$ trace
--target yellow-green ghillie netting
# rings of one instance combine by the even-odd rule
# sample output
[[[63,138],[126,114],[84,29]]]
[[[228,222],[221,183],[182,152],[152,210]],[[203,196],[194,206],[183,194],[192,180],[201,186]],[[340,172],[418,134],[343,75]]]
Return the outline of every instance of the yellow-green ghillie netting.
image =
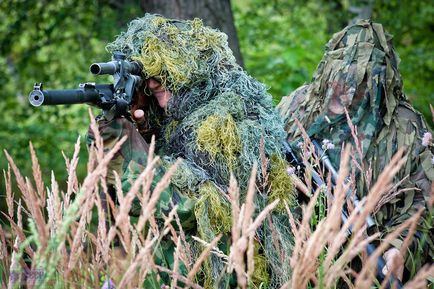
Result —
[[[198,19],[184,21],[167,19],[161,16],[148,14],[131,22],[127,31],[123,33],[112,43],[107,46],[109,52],[120,51],[126,54],[129,60],[139,60],[143,65],[143,73],[145,77],[153,77],[160,81],[173,95],[164,112],[157,113],[153,116],[161,121],[160,134],[157,145],[159,152],[167,163],[171,163],[179,156],[184,160],[172,179],[172,185],[182,194],[196,198],[195,213],[200,237],[206,240],[221,233],[230,234],[228,205],[226,193],[231,173],[236,177],[240,185],[243,198],[253,164],[261,162],[260,142],[264,139],[264,155],[269,158],[272,154],[283,161],[281,150],[285,135],[282,122],[273,107],[271,95],[267,93],[265,86],[251,77],[237,64],[227,43],[227,36],[219,31],[205,26]],[[279,256],[283,247],[289,255],[292,237],[287,219],[278,217],[277,212],[270,219],[274,224],[273,231],[269,227],[262,229],[258,236],[262,255],[265,259],[271,274],[270,278],[262,277],[262,282],[269,284],[271,288],[278,287],[289,278],[289,260]],[[218,276],[224,267],[223,261],[214,255],[211,259],[207,282],[219,280]],[[292,184],[271,184],[279,190],[272,197],[281,197],[290,202],[294,201]],[[269,203],[270,197],[265,190],[256,196],[256,208],[258,212]],[[269,242],[272,233],[276,236],[281,248],[277,248]],[[277,181],[287,180],[280,175],[273,173]],[[286,171],[282,162],[278,166],[284,175]],[[258,182],[264,179],[260,170],[257,176]],[[267,171],[274,171],[270,166]]]
[[[148,14],[144,17],[131,22],[128,31],[122,34],[112,43],[107,46],[108,51],[122,51],[127,53],[132,60],[136,60],[142,63],[145,77],[158,77],[167,88],[174,92],[181,86],[192,85],[197,78],[209,78],[212,72],[209,68],[223,62],[235,62],[232,52],[226,49],[227,36],[219,31],[203,25],[200,19],[182,21],[167,19],[161,16]]]
[[[197,130],[197,141],[199,150],[207,152],[211,157],[211,161],[215,163],[216,157],[222,157],[227,162],[230,169],[231,169],[236,161],[236,157],[241,149],[241,139],[236,125],[233,118],[229,113],[225,117],[221,117],[214,115],[208,116]]]

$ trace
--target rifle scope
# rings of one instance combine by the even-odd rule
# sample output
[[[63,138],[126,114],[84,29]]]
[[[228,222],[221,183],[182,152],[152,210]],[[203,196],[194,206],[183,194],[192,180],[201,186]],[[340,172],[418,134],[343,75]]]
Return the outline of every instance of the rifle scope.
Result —
[[[116,51],[113,55],[113,60],[109,62],[99,63],[93,63],[90,67],[90,72],[95,75],[113,75],[117,73],[126,74],[141,75],[142,69],[141,65],[137,62],[130,62],[126,60],[126,56],[122,53]]]

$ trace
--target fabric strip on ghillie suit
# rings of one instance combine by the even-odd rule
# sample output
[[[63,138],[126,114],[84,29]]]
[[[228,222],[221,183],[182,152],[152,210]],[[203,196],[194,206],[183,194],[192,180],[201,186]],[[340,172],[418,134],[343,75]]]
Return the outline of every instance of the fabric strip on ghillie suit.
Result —
[[[298,118],[310,137],[333,144],[335,148],[327,151],[336,169],[340,161],[340,148],[343,143],[355,143],[345,111],[347,110],[353,126],[357,128],[362,154],[354,153],[358,161],[363,160],[363,171],[369,174],[358,171],[357,195],[364,196],[397,150],[402,147],[407,147],[408,159],[395,178],[395,183],[400,182],[394,192],[405,189],[379,208],[375,216],[380,231],[386,233],[407,219],[421,207],[426,209],[425,220],[421,221],[414,243],[417,248],[411,249],[414,255],[420,250],[433,256],[433,237],[429,230],[432,225],[432,211],[427,204],[431,194],[432,183],[434,179],[434,167],[432,134],[421,114],[413,109],[402,89],[402,79],[398,69],[399,59],[391,43],[392,37],[384,31],[382,25],[365,21],[361,21],[335,34],[326,47],[326,51],[313,77],[312,82],[297,89],[289,97],[284,97],[278,107],[294,147],[301,137],[301,133],[294,119]],[[395,245],[399,247],[402,240],[396,240]],[[424,259],[419,257],[413,261]],[[421,264],[415,264],[418,269]]]
[[[120,51],[126,54],[128,59],[138,61],[143,65],[143,77],[156,79],[173,94],[165,110],[159,108],[154,98],[150,98],[149,107],[146,112],[148,121],[139,127],[142,136],[134,132],[112,163],[123,179],[126,185],[137,177],[146,161],[145,145],[134,145],[148,139],[151,134],[157,135],[157,152],[163,159],[164,167],[168,168],[180,157],[183,161],[172,178],[170,190],[161,197],[159,207],[162,211],[169,210],[171,201],[178,205],[178,209],[183,225],[190,235],[197,235],[208,243],[221,232],[224,236],[219,246],[225,253],[229,253],[231,222],[231,209],[227,194],[227,189],[231,173],[235,176],[241,188],[241,192],[245,192],[253,165],[261,163],[261,140],[263,140],[263,155],[270,159],[267,170],[268,180],[267,185],[262,184],[265,177],[260,169],[257,174],[257,185],[263,190],[257,194],[255,202],[257,213],[277,198],[294,205],[294,188],[286,171],[286,163],[281,152],[281,145],[285,137],[282,121],[272,106],[272,100],[264,85],[247,75],[237,63],[227,44],[227,35],[205,26],[197,19],[190,21],[169,20],[157,15],[148,15],[132,21],[127,31],[119,35],[115,41],[107,46],[109,52]],[[253,282],[258,285],[262,282],[272,288],[280,287],[289,277],[289,261],[292,237],[289,224],[281,204],[271,215],[270,219],[257,231],[256,260]],[[223,260],[214,255],[203,265],[201,277],[196,281],[208,288],[222,287],[231,279],[230,275],[219,278],[224,268]],[[131,130],[125,120],[110,122],[109,126],[114,132],[105,137],[107,144],[113,138],[118,138]],[[196,255],[201,252],[197,242],[190,242]],[[174,256],[164,256],[168,268]],[[173,253],[173,248],[164,252]],[[217,285],[216,280],[222,280]]]

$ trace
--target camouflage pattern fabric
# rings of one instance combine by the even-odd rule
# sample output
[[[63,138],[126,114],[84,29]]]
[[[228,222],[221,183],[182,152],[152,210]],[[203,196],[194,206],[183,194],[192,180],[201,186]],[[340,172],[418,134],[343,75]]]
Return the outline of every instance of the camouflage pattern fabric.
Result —
[[[293,146],[300,140],[301,133],[295,121],[296,117],[300,121],[310,137],[320,140],[327,140],[334,144],[336,148],[327,151],[334,166],[338,168],[340,160],[340,148],[343,143],[354,143],[345,112],[347,110],[352,123],[357,129],[361,145],[363,162],[366,169],[371,168],[372,174],[358,178],[357,193],[360,197],[366,194],[386,165],[399,148],[407,147],[408,160],[395,178],[395,182],[402,181],[395,191],[403,190],[396,197],[383,206],[375,215],[376,220],[380,231],[386,233],[407,219],[420,208],[425,208],[425,219],[420,222],[414,245],[424,245],[423,253],[434,257],[433,234],[429,231],[432,224],[432,208],[428,208],[427,203],[432,193],[432,183],[434,179],[433,146],[422,141],[425,134],[431,133],[421,114],[413,109],[402,90],[402,80],[398,69],[399,59],[391,43],[392,37],[384,31],[382,25],[364,20],[347,27],[335,34],[326,46],[326,51],[310,83],[297,89],[289,96],[283,98],[278,107]],[[396,240],[395,245],[399,247],[400,240]],[[413,254],[421,249],[413,248]],[[406,265],[410,266],[410,257]],[[360,161],[360,155],[355,157]],[[419,269],[421,264],[415,264]]]

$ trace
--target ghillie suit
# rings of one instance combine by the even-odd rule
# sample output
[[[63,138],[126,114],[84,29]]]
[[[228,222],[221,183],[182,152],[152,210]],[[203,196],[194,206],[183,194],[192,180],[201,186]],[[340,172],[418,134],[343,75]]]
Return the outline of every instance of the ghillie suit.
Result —
[[[300,140],[301,133],[294,119],[298,119],[306,130],[308,135],[319,140],[327,139],[335,145],[336,149],[327,150],[333,164],[337,169],[340,161],[340,148],[343,142],[355,144],[345,112],[347,110],[352,123],[357,128],[362,155],[355,154],[358,161],[363,160],[363,172],[371,172],[367,174],[358,172],[357,195],[364,196],[397,150],[402,147],[407,147],[408,158],[405,164],[396,176],[394,182],[399,184],[396,189],[398,195],[383,205],[375,215],[380,232],[387,232],[396,227],[422,207],[426,209],[425,219],[421,222],[413,245],[425,245],[424,252],[433,256],[433,236],[428,232],[432,222],[432,216],[427,205],[431,192],[434,173],[433,145],[421,140],[429,135],[429,130],[421,114],[412,108],[402,90],[402,80],[398,69],[399,59],[391,43],[392,37],[384,31],[382,25],[365,21],[360,21],[335,34],[326,47],[326,51],[313,77],[312,82],[297,89],[288,97],[284,97],[278,107],[285,124],[285,128],[294,144]],[[394,245],[399,247],[400,239]],[[413,248],[413,253],[417,252],[418,248]]]
[[[209,242],[221,232],[226,236],[226,244],[220,244],[223,251],[228,254],[228,239],[231,227],[231,209],[226,194],[231,172],[237,179],[243,193],[247,186],[252,166],[261,163],[260,143],[263,139],[263,153],[270,161],[267,186],[262,186],[265,177],[259,169],[256,180],[263,191],[258,194],[255,203],[258,212],[276,198],[287,201],[291,207],[294,203],[294,189],[286,170],[286,163],[281,152],[281,146],[285,136],[282,122],[272,106],[272,99],[262,84],[249,76],[237,64],[227,44],[227,35],[218,31],[204,26],[200,20],[187,21],[169,20],[161,16],[148,14],[142,18],[131,21],[127,31],[106,47],[109,52],[120,51],[126,54],[128,59],[139,61],[143,66],[144,78],[155,78],[173,94],[165,111],[157,106],[155,99],[151,96],[149,107],[146,111],[148,122],[139,128],[145,139],[151,133],[157,135],[157,151],[163,158],[165,167],[169,167],[177,158],[182,158],[183,162],[171,180],[171,189],[160,201],[159,208],[168,208],[170,199],[179,206],[185,219],[192,221],[189,229],[198,230],[192,233]],[[254,282],[268,284],[271,288],[278,287],[289,278],[289,260],[292,236],[287,218],[283,218],[283,210],[277,210],[257,233],[258,239]],[[128,144],[121,149],[120,156],[111,162],[119,165],[118,170],[125,180],[134,179],[140,171],[141,166],[146,160],[145,145],[140,145],[138,150]],[[203,280],[197,280],[207,288],[225,286],[224,282],[215,283],[224,268],[223,260],[213,255],[203,268]],[[112,122],[109,126],[114,129],[106,140],[117,138],[131,130],[124,121]],[[272,230],[274,235],[273,243],[271,236]]]

